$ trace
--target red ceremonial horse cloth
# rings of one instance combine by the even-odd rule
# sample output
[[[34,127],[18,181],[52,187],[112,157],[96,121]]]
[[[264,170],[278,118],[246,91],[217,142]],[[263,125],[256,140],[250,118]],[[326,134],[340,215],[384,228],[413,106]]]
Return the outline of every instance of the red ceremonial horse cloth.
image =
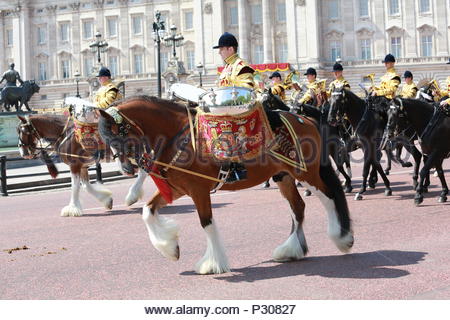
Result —
[[[94,152],[101,149],[101,150],[105,149],[104,141],[103,143],[98,132],[98,123],[87,123],[81,122],[75,119],[74,120],[74,124],[75,136],[78,143],[87,151]]]
[[[196,119],[199,149],[202,156],[212,156],[218,160],[240,161],[252,159],[260,155],[263,151],[271,146],[274,136],[261,103],[256,102],[255,106],[249,111],[235,115],[230,115],[226,114],[222,115],[206,113],[199,110]]]

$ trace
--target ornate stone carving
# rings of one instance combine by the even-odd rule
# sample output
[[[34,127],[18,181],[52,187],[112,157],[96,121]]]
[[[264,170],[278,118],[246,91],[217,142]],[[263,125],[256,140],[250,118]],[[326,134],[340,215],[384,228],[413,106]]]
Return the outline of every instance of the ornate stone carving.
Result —
[[[375,32],[374,31],[364,27],[363,27],[356,31],[356,34],[360,37],[371,37],[373,36]]]
[[[55,13],[57,9],[57,5],[50,5],[46,7],[46,10],[51,14],[55,14]]]
[[[210,3],[206,3],[204,6],[204,9],[203,10],[205,14],[212,14],[213,12],[213,10],[212,3],[208,2]]]
[[[334,29],[325,34],[326,39],[331,40],[331,39],[338,40],[342,38],[344,34],[344,33],[338,30]]]
[[[391,35],[396,34],[400,35],[404,33],[405,31],[406,30],[402,28],[394,25],[394,26],[391,27],[387,29],[386,28],[386,32]]]
[[[79,11],[81,3],[79,2],[73,2],[75,3],[70,3],[69,5],[73,11]]]
[[[99,8],[97,9],[103,8],[104,2],[104,0],[94,0],[93,3],[96,8]]]
[[[417,30],[421,33],[431,33],[435,31],[436,29],[435,27],[427,24],[424,24],[417,28]]]

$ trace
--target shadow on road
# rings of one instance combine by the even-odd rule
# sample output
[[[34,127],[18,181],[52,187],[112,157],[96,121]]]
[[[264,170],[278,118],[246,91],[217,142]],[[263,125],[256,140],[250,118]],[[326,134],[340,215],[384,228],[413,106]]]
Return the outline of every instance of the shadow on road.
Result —
[[[187,214],[191,213],[196,212],[196,207],[192,203],[187,205],[170,205],[159,210],[159,214]],[[113,210],[102,213],[85,214],[81,217],[100,217],[120,215],[137,214],[142,213],[142,208],[139,207],[135,208],[131,208],[123,210]],[[211,208],[219,208],[227,206],[232,203],[213,203]]]
[[[254,282],[260,280],[283,278],[301,275],[308,276],[317,276],[329,278],[372,279],[376,279],[397,278],[407,276],[410,272],[396,268],[402,266],[416,264],[423,260],[427,253],[422,252],[390,250],[362,253],[356,253],[345,255],[314,257],[309,257],[299,261],[284,263],[268,266],[262,265],[269,263],[277,263],[273,261],[266,261],[259,265],[236,269],[231,269],[231,274],[217,275],[214,279],[223,280],[229,282]],[[192,275],[195,273],[189,272],[185,272],[181,275]]]

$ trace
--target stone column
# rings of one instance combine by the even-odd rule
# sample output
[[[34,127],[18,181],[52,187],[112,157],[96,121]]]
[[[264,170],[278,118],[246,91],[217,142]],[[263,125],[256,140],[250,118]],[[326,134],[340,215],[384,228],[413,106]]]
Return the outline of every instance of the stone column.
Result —
[[[81,44],[82,30],[80,30],[80,11],[79,13],[80,6],[80,2],[76,3],[72,3],[69,5],[73,11],[72,14],[71,31],[72,31],[71,35],[72,43],[72,53],[74,58],[71,62],[70,77],[71,79],[77,69],[82,74]]]
[[[0,50],[3,52],[5,52],[5,42],[4,35],[5,31],[4,27],[3,12],[0,12]],[[5,65],[5,57],[3,54],[2,57],[0,59],[0,71],[2,70],[6,70]]]
[[[267,0],[262,0],[262,7],[263,29],[263,35],[264,57],[264,63],[273,63],[274,61],[272,47],[273,47],[272,24],[272,18],[273,14],[271,14],[270,5],[271,1]]]
[[[200,62],[204,65],[206,64],[205,60],[205,56],[204,23],[204,15],[202,14],[203,10],[203,0],[194,0],[193,3],[194,7],[193,16],[193,25],[195,32],[195,62],[194,60],[195,65]],[[212,3],[210,8],[208,8],[207,12],[203,13],[210,15],[212,12]]]
[[[55,50],[57,47],[57,37],[58,33],[57,29],[58,27],[56,21],[56,13],[57,5],[47,6],[46,10],[48,13],[48,44],[49,52],[54,52],[54,54],[51,54],[48,60],[48,79],[54,80],[58,79],[57,56]]]
[[[238,19],[239,27],[238,25],[239,31],[239,50],[240,57],[244,59],[244,60],[248,60],[250,57],[249,46],[250,48],[249,41],[249,26],[251,23],[251,19],[248,19],[249,16],[247,6],[247,0],[238,0]]]
[[[319,61],[320,51],[320,47],[319,45],[321,36],[319,30],[320,30],[318,5],[316,1],[306,1],[305,12],[304,18],[308,21],[307,25],[306,36],[306,44],[308,48],[307,56],[309,63],[310,61],[315,67]]]
[[[121,0],[120,16],[118,18],[118,25],[119,31],[118,38],[119,36],[120,49],[122,54],[121,65],[122,66],[121,71],[122,74],[131,74],[133,69],[131,66],[133,59],[132,53],[130,51],[130,43],[129,38],[130,24],[129,26],[130,20],[128,6],[128,0]],[[104,64],[107,65],[107,61],[104,61]],[[105,38],[106,36],[106,29],[105,31]],[[143,58],[145,60],[145,53]]]
[[[299,53],[298,54],[297,29],[297,13],[296,15],[297,10],[295,0],[286,0],[286,19],[287,35],[288,57],[288,62],[295,65],[298,61],[298,57]]]

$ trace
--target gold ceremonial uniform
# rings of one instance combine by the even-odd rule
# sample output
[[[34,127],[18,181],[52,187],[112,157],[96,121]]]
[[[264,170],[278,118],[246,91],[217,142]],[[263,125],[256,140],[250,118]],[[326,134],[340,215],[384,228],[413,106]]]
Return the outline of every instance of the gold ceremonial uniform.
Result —
[[[434,80],[431,81],[434,82],[435,82],[435,88],[436,93],[434,97],[434,101],[436,102],[440,101],[443,97],[449,96],[450,97],[450,75],[446,80],[446,88],[443,90],[440,89],[437,82]],[[450,102],[450,98],[447,98],[449,99],[446,99],[447,102]]]
[[[418,89],[415,83],[413,82],[410,83],[412,84],[404,84],[402,88],[401,94],[400,94],[402,98],[415,98],[417,94],[418,90]]]
[[[374,90],[378,96],[384,96],[389,99],[393,99],[395,97],[396,93],[396,92],[401,81],[400,77],[396,72],[394,68],[389,68],[391,69],[388,69],[385,75],[381,77],[381,82],[379,87],[374,88]]]
[[[243,87],[252,89],[255,87],[254,78],[254,71],[246,62],[239,58],[237,54],[235,54],[225,59],[226,64],[220,75],[218,86],[221,87],[227,87],[232,86]]]
[[[273,84],[275,85],[271,88],[271,92],[276,95],[277,95],[284,101],[286,99],[285,92],[285,87],[280,83],[276,83],[278,84]]]
[[[313,91],[317,94],[320,93],[321,89],[321,87],[319,81],[315,80],[311,81],[307,84],[307,89],[305,93],[301,99],[299,101],[300,104],[313,102],[312,101],[313,99],[311,91]]]
[[[94,104],[99,108],[104,109],[108,108],[111,103],[122,98],[122,96],[120,93],[118,88],[113,84],[111,80],[109,80],[109,81],[102,85],[100,89],[96,92],[94,99]]]
[[[331,92],[333,91],[335,87],[339,87],[341,86],[345,88],[350,90],[350,85],[347,80],[345,80],[343,76],[341,76],[330,83],[329,88],[327,92],[327,96],[329,97],[331,96]]]

